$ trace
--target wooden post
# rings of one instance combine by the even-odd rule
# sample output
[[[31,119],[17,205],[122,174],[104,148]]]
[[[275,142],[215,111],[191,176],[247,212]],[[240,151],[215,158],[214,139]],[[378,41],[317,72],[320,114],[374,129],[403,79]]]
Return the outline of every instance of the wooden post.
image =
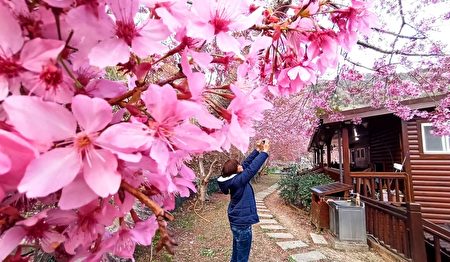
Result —
[[[313,152],[313,165],[315,168],[316,164],[316,150],[314,147]]]
[[[401,120],[401,136],[402,162],[404,158],[405,160],[403,164],[403,169],[407,174],[405,184],[405,188],[408,192],[404,192],[406,198],[405,202],[414,202],[414,196],[412,184],[412,178],[411,165],[409,147],[409,143],[407,131],[407,122],[403,120]]]
[[[422,219],[421,208],[420,204],[412,203],[406,203],[407,215],[407,226],[409,230],[409,246],[411,254],[412,261],[427,261],[424,233]]]
[[[324,165],[324,155],[323,144],[319,150],[320,156],[320,166],[323,167]]]
[[[350,175],[350,160],[349,141],[349,135],[348,130],[345,126],[342,130],[342,142],[343,166],[344,179],[344,183],[347,184],[351,185],[352,183]]]
[[[327,144],[327,166],[330,167],[331,165],[331,142]]]

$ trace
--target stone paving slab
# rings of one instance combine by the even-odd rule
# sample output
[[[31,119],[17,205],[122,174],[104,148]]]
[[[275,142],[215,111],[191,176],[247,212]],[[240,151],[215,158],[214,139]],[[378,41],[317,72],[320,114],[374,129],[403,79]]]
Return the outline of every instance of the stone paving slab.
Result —
[[[261,218],[273,218],[273,215],[269,214],[259,214],[257,215]]]
[[[261,225],[259,226],[263,229],[272,230],[281,230],[285,229],[285,227],[281,225]]]
[[[268,209],[262,209],[258,208],[257,210],[258,214],[260,212],[272,212]]]
[[[300,262],[306,262],[319,261],[323,259],[326,259],[325,255],[324,255],[318,251],[310,251],[312,252],[303,253],[292,255],[291,254],[291,258],[295,261]]]
[[[269,237],[273,238],[282,239],[287,239],[294,238],[294,236],[290,233],[266,233]]]
[[[259,225],[260,224],[278,224],[278,221],[274,219],[260,219]]]
[[[257,209],[262,208],[263,209],[267,209],[267,207],[266,206],[262,206],[256,205],[256,207]]]
[[[312,239],[315,244],[325,245],[329,244],[328,243],[325,238],[321,235],[313,233],[310,233],[310,235]]]
[[[298,240],[296,241],[292,241],[276,242],[276,244],[282,248],[284,250],[293,249],[298,248],[307,247],[308,245],[302,241]]]

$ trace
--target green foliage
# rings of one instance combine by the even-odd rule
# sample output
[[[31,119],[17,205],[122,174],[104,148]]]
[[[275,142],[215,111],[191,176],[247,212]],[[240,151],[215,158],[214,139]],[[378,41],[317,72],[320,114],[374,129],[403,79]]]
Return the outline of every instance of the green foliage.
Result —
[[[267,168],[267,173],[271,174],[272,173],[277,173],[280,169],[279,167],[275,166],[271,166]]]
[[[217,180],[218,177],[211,177],[207,187],[207,194],[209,195],[213,193],[218,192],[220,190]]]
[[[296,168],[288,174],[283,176],[282,176],[279,182],[280,197],[286,202],[294,205],[304,207],[307,209],[309,209],[311,205],[311,187],[332,183],[333,181],[331,178],[324,174],[320,173],[307,173],[301,176],[297,175]]]

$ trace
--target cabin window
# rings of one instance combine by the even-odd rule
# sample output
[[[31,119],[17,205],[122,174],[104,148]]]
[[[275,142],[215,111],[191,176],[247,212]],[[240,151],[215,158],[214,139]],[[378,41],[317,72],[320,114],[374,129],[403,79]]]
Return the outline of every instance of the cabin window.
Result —
[[[450,153],[450,140],[449,136],[441,136],[433,135],[431,131],[432,131],[432,125],[429,123],[423,123],[421,126],[422,139],[423,151],[424,153],[433,154],[445,154]]]
[[[360,156],[361,154],[361,158],[365,158],[365,150],[363,147],[361,150]]]

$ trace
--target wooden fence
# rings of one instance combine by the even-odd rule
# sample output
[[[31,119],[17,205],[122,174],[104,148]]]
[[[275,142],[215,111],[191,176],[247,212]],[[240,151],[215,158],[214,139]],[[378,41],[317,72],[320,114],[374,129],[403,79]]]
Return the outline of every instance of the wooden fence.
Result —
[[[444,261],[448,261],[447,251],[450,246],[450,230],[423,219],[420,209],[420,204],[412,203],[406,203],[400,207],[395,206],[387,202],[378,201],[366,196],[361,196],[361,201],[365,202],[366,212],[366,217],[367,233],[375,238],[384,246],[392,252],[397,254],[408,260],[417,261],[435,261],[439,262]],[[427,253],[427,247],[433,251]],[[428,241],[424,238],[427,236]]]

